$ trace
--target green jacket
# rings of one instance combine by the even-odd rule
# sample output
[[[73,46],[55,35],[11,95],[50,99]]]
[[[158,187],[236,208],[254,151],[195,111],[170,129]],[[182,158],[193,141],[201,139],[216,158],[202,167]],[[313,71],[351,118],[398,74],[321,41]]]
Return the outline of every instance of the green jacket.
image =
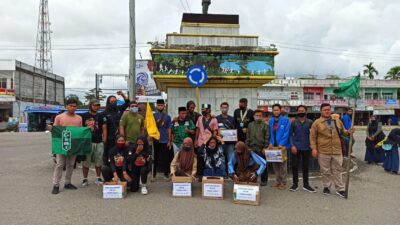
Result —
[[[268,125],[264,122],[260,122],[252,121],[248,126],[246,143],[249,147],[250,149],[254,151],[261,152],[263,148],[267,148],[269,144],[270,134]]]

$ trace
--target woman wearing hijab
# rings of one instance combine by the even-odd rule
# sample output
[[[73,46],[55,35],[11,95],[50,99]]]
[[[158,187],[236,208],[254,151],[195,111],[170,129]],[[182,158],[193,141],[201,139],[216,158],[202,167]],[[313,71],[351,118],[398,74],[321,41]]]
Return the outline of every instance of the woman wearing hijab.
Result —
[[[385,152],[385,157],[383,166],[386,172],[391,172],[394,174],[398,174],[399,170],[399,155],[398,146],[400,143],[400,129],[396,127],[396,129],[391,130],[387,138],[383,143],[382,147]]]
[[[130,148],[125,139],[123,136],[118,135],[116,139],[115,145],[110,149],[110,156],[109,154],[110,159],[109,166],[105,165],[102,169],[102,174],[105,181],[105,182],[109,182],[113,180],[116,182],[121,181],[125,181],[126,167],[125,168],[126,162],[126,156],[129,151]]]
[[[202,146],[202,153],[204,157],[205,167],[203,173],[204,176],[215,176],[224,177],[226,173],[225,170],[225,157],[223,153],[224,151],[223,147],[224,145],[224,141],[218,136],[212,136],[206,143],[206,144]]]
[[[144,195],[149,194],[146,186],[147,182],[148,173],[149,173],[151,165],[149,144],[145,135],[137,137],[136,143],[132,146],[134,147],[128,151],[126,162],[127,175],[126,178],[130,184],[130,188],[131,192],[136,192],[139,190],[139,186],[140,180],[142,184],[141,193]]]
[[[233,156],[229,162],[228,169],[229,175],[235,183],[240,182],[244,182],[249,183],[247,182],[257,183],[257,177],[263,173],[266,167],[267,162],[262,158],[255,153],[250,150],[249,149],[244,142],[239,141],[235,146],[235,151]]]
[[[368,164],[377,163],[383,163],[384,159],[384,155],[382,149],[374,147],[385,138],[385,135],[382,130],[382,123],[378,121],[377,117],[375,116],[371,116],[370,122],[367,127],[366,133],[367,137],[365,141],[366,147],[365,160]]]
[[[171,163],[171,176],[188,176],[193,178],[194,180],[197,172],[197,157],[194,151],[194,147],[193,140],[189,137],[188,137],[184,139],[181,149],[176,153],[172,162]]]

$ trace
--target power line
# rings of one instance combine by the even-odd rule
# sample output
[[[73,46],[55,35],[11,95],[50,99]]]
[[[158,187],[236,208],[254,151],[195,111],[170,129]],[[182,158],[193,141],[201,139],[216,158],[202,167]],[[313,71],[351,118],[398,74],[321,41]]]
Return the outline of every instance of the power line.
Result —
[[[191,10],[187,0],[185,0],[186,1],[187,9],[188,7],[190,14],[191,12]]]
[[[400,56],[400,54],[394,53],[396,54],[391,53],[379,52],[370,51],[358,50],[350,50],[343,48],[338,48],[323,46],[310,44],[296,43],[288,42],[284,41],[266,40],[260,40],[261,42],[268,43],[273,43],[287,45],[301,47],[307,47],[311,48],[324,49],[337,51],[341,51],[341,52],[345,51],[353,53],[370,54],[381,55],[388,56],[386,55],[393,56]]]
[[[182,0],[180,0],[181,5],[185,13],[187,11],[185,6]]]

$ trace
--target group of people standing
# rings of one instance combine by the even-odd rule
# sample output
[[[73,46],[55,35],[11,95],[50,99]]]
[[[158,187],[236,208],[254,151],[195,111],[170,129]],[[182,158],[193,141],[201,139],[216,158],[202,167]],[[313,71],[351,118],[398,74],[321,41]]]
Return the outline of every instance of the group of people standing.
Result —
[[[96,169],[96,183],[100,184],[106,181],[127,181],[131,191],[139,191],[143,194],[147,194],[148,190],[146,186],[148,174],[153,170],[152,176],[156,177],[157,172],[162,170],[165,180],[170,180],[171,176],[188,176],[201,181],[202,176],[214,176],[229,177],[235,182],[257,182],[260,176],[261,186],[268,185],[268,170],[266,150],[281,150],[283,162],[271,162],[276,179],[271,186],[279,190],[288,189],[288,157],[290,155],[293,180],[289,190],[294,192],[299,190],[299,182],[298,173],[300,161],[302,162],[303,182],[303,191],[316,192],[309,182],[309,162],[312,157],[317,158],[322,176],[323,194],[330,194],[330,188],[334,185],[338,196],[345,197],[344,186],[341,172],[343,160],[342,137],[351,135],[355,131],[351,126],[346,128],[342,121],[332,118],[331,105],[321,104],[321,117],[314,122],[307,118],[307,107],[302,105],[297,107],[297,116],[292,122],[282,112],[282,108],[278,103],[272,106],[272,117],[266,117],[263,111],[249,109],[245,98],[239,100],[239,108],[234,111],[233,116],[229,115],[229,105],[226,101],[220,104],[221,115],[213,115],[210,104],[201,104],[201,114],[195,112],[196,104],[190,100],[186,105],[178,108],[178,117],[172,118],[166,113],[164,100],[157,100],[154,118],[161,137],[158,141],[147,137],[144,125],[145,119],[141,114],[138,103],[130,100],[123,92],[118,92],[124,99],[125,103],[118,107],[116,95],[107,97],[105,112],[99,113],[100,103],[96,100],[90,101],[88,112],[82,116],[75,115],[77,101],[73,99],[66,100],[67,111],[55,118],[54,126],[86,126],[92,130],[92,153],[84,157],[82,186],[88,186],[88,172],[92,161]],[[62,168],[66,163],[65,189],[77,189],[70,181],[76,156],[67,156],[57,155],[53,179],[53,194],[59,193]],[[378,140],[380,125],[375,123],[368,127],[368,141]],[[235,130],[237,134],[236,140],[226,140],[223,133],[228,130]],[[154,147],[154,155],[150,145],[149,140]],[[369,144],[374,147],[377,142]]]
[[[399,155],[398,146],[400,143],[400,129],[396,128],[390,131],[387,137],[384,133],[381,123],[378,116],[371,116],[370,121],[367,127],[366,132],[366,138],[365,142],[366,146],[366,151],[364,160],[369,164],[373,164],[382,165],[385,171],[395,174],[398,174],[400,169],[399,166]]]

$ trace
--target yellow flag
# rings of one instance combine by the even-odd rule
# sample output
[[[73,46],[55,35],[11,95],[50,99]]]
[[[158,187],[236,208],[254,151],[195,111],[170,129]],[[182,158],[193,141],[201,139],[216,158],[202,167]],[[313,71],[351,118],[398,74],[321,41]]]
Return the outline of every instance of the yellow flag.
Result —
[[[156,124],[156,122],[150,106],[149,102],[147,102],[146,114],[145,121],[145,126],[149,137],[151,137],[157,140],[161,139],[160,138],[160,134]]]

